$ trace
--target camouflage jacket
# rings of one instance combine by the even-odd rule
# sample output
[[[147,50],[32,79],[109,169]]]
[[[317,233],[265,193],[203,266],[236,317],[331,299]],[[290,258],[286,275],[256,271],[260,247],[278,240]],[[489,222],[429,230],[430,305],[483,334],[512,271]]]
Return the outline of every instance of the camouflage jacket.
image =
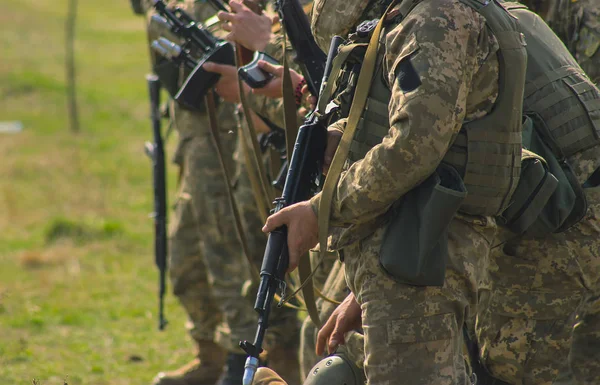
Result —
[[[339,236],[335,236],[331,246],[337,249],[361,239],[381,226],[381,219],[392,204],[434,172],[450,146],[453,137],[461,128],[464,122],[480,118],[490,111],[498,94],[498,43],[488,30],[483,16],[456,0],[424,0],[419,2],[404,19],[386,27],[380,52],[384,75],[392,94],[388,107],[390,128],[387,136],[370,150],[363,159],[357,161],[341,174],[333,199],[330,217],[331,225],[346,228]],[[317,194],[310,202],[317,213],[321,194]]]

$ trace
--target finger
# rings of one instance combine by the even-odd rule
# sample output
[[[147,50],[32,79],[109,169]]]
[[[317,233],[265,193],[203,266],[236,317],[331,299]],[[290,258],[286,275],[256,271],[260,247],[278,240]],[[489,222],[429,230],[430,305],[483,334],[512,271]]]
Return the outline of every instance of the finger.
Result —
[[[344,316],[342,315],[337,317],[334,329],[329,339],[328,348],[328,353],[333,354],[336,350],[339,345],[345,343],[344,338],[345,331],[344,331],[347,327]]]
[[[262,229],[263,232],[268,233],[285,224],[287,219],[286,211],[282,210],[268,217],[265,224]]]
[[[203,64],[202,68],[207,71],[210,72],[218,73],[222,75],[230,75],[232,72],[232,70],[235,71],[235,67],[228,65],[221,64],[212,62],[207,62]]]
[[[245,9],[246,8],[244,4],[243,6],[243,3],[233,0],[229,2],[229,5],[232,11],[239,13]]]
[[[329,338],[335,327],[337,316],[334,312],[328,319],[324,326],[319,330],[316,343],[316,353],[319,357],[322,355],[327,342]]]
[[[304,95],[309,93],[309,90],[307,85],[305,85],[307,84],[303,85],[301,89],[301,93]]]
[[[235,20],[236,19],[236,15],[234,13],[230,13],[222,11],[219,11],[217,14],[218,19],[223,22],[224,21],[231,22]]]
[[[222,23],[221,25],[221,29],[228,32],[232,32],[233,27],[232,24],[227,22],[228,23]]]
[[[225,40],[229,41],[230,42],[236,42],[235,32],[231,32],[225,36]]]
[[[272,74],[276,76],[277,77],[281,77],[283,72],[283,67],[281,66],[275,66],[263,60],[259,60],[258,64],[259,68],[263,69],[263,70]]]
[[[288,229],[288,267],[287,272],[290,273],[294,271],[298,266],[299,260],[301,256],[300,251],[301,245],[301,241],[295,238],[295,231],[292,229]]]

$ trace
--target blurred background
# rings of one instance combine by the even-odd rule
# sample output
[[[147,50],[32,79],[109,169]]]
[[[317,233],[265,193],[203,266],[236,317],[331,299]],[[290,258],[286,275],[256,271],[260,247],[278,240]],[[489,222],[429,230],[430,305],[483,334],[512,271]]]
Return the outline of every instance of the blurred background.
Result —
[[[143,142],[152,138],[145,74],[150,70],[143,18],[133,15],[128,0],[78,1],[75,28],[75,55],[79,130],[74,133],[69,123],[65,69],[68,0],[3,0],[0,21],[0,381],[2,385],[24,384],[94,385],[148,384],[159,370],[184,364],[193,353],[184,331],[185,316],[173,296],[168,295],[166,312],[170,323],[165,332],[157,331],[157,290],[158,274],[154,266],[152,209],[151,161],[143,153]],[[170,198],[175,185],[175,169],[169,168]],[[173,148],[175,140],[169,140],[169,149]]]

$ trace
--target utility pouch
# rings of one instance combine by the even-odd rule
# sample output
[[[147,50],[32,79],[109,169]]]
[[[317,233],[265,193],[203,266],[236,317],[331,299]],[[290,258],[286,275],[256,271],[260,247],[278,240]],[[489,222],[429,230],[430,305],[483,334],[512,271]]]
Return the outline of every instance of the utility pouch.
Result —
[[[559,182],[557,178],[550,172],[545,158],[534,152],[528,150],[524,148],[522,151],[521,162],[521,169],[519,182],[512,195],[510,204],[501,216],[506,228],[517,234],[522,234],[532,226],[537,220],[541,220],[540,216],[551,197],[557,189]],[[525,117],[523,124],[523,136],[528,136],[532,134],[533,128],[533,122],[529,117]]]
[[[450,223],[467,195],[467,191],[459,174],[452,166],[442,163],[434,174],[408,193],[392,207],[392,218],[389,224],[381,246],[379,259],[381,267],[398,282],[419,286],[443,286],[448,255],[448,237],[447,230]]]
[[[556,153],[552,149],[557,147],[550,137],[544,134],[547,130],[544,121],[537,114],[533,113],[527,115],[527,120],[523,127],[523,146],[545,159],[549,171],[557,180],[557,187],[544,206],[537,218],[526,231],[527,235],[536,236],[542,236],[552,233],[565,231],[582,219],[587,210],[587,201],[583,189],[566,160],[557,158]]]

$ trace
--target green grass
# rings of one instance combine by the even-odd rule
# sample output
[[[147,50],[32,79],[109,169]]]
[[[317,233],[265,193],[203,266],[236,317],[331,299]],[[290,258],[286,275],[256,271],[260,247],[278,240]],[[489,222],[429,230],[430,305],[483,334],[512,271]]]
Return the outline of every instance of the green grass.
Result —
[[[81,132],[76,134],[69,132],[66,109],[64,65],[64,24],[67,7],[67,0],[5,0],[2,5],[0,43],[0,121],[17,120],[23,122],[24,132],[16,134],[0,134],[0,357],[0,381],[3,385],[24,384],[115,385],[148,384],[158,371],[177,367],[191,358],[193,351],[183,326],[186,317],[172,295],[167,298],[167,313],[170,323],[165,333],[156,331],[157,277],[152,254],[152,221],[147,217],[152,205],[150,162],[143,156],[143,142],[151,137],[144,75],[149,67],[143,19],[132,14],[125,0],[79,1],[76,48],[78,92]],[[170,169],[171,187],[176,170]]]

